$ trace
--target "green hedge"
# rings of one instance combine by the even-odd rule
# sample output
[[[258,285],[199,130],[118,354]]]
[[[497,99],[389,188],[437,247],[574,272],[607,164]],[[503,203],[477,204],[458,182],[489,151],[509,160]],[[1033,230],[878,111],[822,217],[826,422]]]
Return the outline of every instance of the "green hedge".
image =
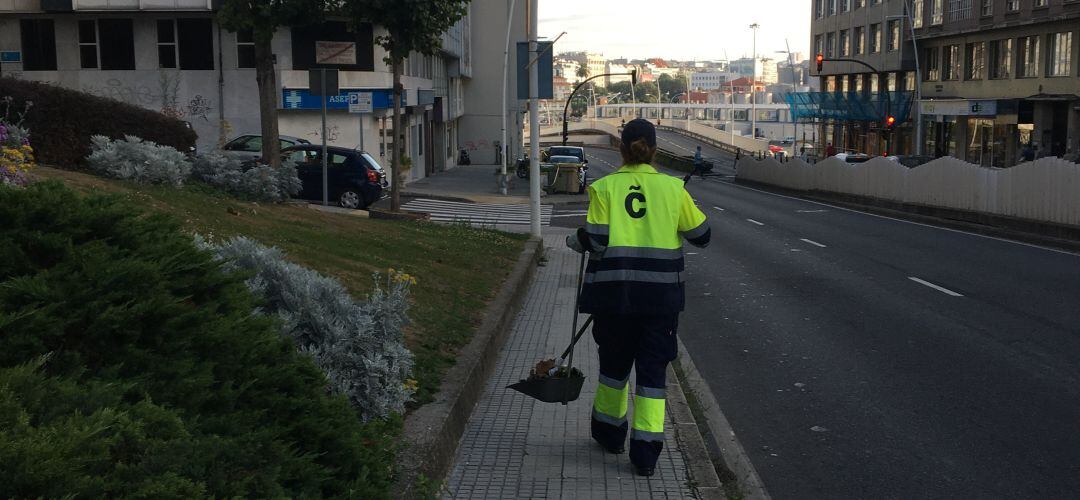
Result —
[[[362,424],[344,397],[328,396],[325,376],[283,336],[272,318],[251,314],[257,303],[239,276],[227,273],[167,216],[143,214],[131,204],[103,195],[80,197],[57,182],[48,182],[21,189],[0,187],[0,334],[0,498],[144,496],[148,497],[385,497],[392,479],[394,443],[401,419]]]
[[[129,134],[186,152],[196,144],[197,135],[185,123],[157,112],[118,101],[52,85],[5,77],[0,79],[0,97],[9,96],[14,99],[13,110],[22,110],[26,101],[34,102],[24,124],[31,132],[31,139],[38,162],[69,168],[81,163],[90,152],[90,138],[94,135],[103,135],[113,139],[120,139]]]

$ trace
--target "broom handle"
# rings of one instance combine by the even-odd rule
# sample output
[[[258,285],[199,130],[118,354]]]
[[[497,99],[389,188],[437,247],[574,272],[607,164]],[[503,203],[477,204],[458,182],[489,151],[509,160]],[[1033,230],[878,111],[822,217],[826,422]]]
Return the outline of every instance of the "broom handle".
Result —
[[[578,268],[578,275],[577,286],[575,290],[575,297],[573,313],[573,321],[571,343],[568,349],[568,357],[564,354],[567,359],[567,379],[571,376],[572,372],[574,347],[581,334],[586,330],[582,328],[581,333],[578,333],[579,303],[583,279],[587,256],[587,252],[582,252],[580,262]],[[563,405],[567,405],[568,399],[569,384],[567,388],[562,401]],[[591,322],[591,315],[589,320]]]
[[[589,316],[586,321],[573,337],[572,342],[562,354],[557,365],[560,366],[567,358],[570,355],[577,343],[593,322],[593,317]]]

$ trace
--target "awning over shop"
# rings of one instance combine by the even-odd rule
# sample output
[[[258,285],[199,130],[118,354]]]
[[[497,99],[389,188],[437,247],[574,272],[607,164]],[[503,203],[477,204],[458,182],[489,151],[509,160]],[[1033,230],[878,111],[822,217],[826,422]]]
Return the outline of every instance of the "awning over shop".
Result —
[[[842,121],[882,121],[888,116],[893,116],[900,124],[908,119],[913,101],[913,92],[882,92],[874,93],[852,92],[801,92],[787,94],[787,103],[791,108],[793,117],[798,120],[817,120],[830,119]]]

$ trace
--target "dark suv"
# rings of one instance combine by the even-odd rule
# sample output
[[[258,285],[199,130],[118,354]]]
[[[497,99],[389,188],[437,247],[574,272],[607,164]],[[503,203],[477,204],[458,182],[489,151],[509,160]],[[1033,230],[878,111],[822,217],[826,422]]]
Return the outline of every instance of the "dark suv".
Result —
[[[355,209],[364,209],[381,199],[386,180],[383,170],[376,160],[365,152],[341,147],[327,147],[327,183],[330,200],[344,208]],[[299,179],[303,186],[301,192],[297,197],[306,200],[319,201],[323,200],[322,185],[322,146],[309,144],[289,147],[282,150],[282,157],[295,162]]]

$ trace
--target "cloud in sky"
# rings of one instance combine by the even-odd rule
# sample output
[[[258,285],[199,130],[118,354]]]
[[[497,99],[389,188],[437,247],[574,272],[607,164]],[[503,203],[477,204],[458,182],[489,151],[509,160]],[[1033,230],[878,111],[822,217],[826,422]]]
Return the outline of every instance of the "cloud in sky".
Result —
[[[754,21],[759,24],[757,49],[759,55],[777,58],[786,57],[775,52],[785,50],[785,38],[794,52],[808,53],[811,0],[673,0],[657,1],[635,0],[538,0],[540,12],[540,35],[553,38],[563,31],[568,33],[558,42],[557,51],[587,50],[601,53],[610,58],[626,57],[633,58],[659,57],[690,60],[736,58],[751,55],[752,33],[749,27]]]

